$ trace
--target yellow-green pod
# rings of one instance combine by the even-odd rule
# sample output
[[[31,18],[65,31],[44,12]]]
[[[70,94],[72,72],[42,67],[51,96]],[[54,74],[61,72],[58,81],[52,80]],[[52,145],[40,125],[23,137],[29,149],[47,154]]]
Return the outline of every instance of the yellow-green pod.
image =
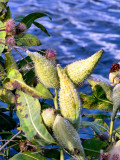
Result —
[[[44,109],[42,113],[42,117],[44,122],[47,127],[52,128],[55,118],[55,109],[51,108],[46,108],[48,109]]]
[[[57,68],[60,81],[60,85],[59,98],[59,104],[61,112],[61,113],[65,118],[69,120],[74,124],[76,123],[78,119],[81,115],[81,102],[76,89],[74,85],[68,77],[65,72],[65,70],[64,70],[59,66],[61,65],[57,65]]]
[[[65,67],[65,70],[68,76],[72,81],[75,84],[79,84],[83,82],[84,80],[88,78],[88,77],[91,73],[97,64],[103,53],[103,50],[101,50],[99,51],[90,57],[86,59],[82,60],[76,61],[70,64]]]
[[[59,88],[59,80],[57,72],[57,70],[54,64],[45,57],[41,55],[36,52],[31,52],[27,50],[26,53],[30,56],[34,63],[35,71],[36,74],[40,82],[46,86],[48,88]]]
[[[69,121],[59,115],[57,115],[54,122],[53,127],[53,132],[55,136],[56,139],[61,147],[67,150],[71,154],[81,160],[84,160],[85,159],[85,155],[84,150],[82,146],[81,141],[79,135],[75,129]]]

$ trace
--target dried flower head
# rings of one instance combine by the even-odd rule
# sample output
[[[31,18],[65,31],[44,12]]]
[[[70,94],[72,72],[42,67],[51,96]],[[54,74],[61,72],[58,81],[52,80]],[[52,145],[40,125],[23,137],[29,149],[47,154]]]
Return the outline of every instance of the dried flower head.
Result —
[[[6,38],[6,44],[9,46],[14,46],[15,45],[15,41],[14,36],[10,36]]]
[[[115,85],[120,83],[120,64],[118,63],[119,64],[114,64],[112,65],[110,70],[109,73],[109,78],[111,85],[115,86]]]
[[[51,48],[48,48],[45,52],[45,54],[46,58],[51,60],[55,60],[56,58],[57,53],[55,49]]]
[[[120,65],[118,64],[113,64],[111,67],[110,71],[108,72],[110,73],[114,72],[119,71],[120,67]]]
[[[19,23],[19,24],[16,28],[17,35],[18,34],[24,32],[28,31],[27,30],[27,28],[25,24],[23,23]]]
[[[6,21],[6,29],[5,29],[7,34],[10,35],[15,35],[16,34],[15,21],[12,19],[10,19]]]

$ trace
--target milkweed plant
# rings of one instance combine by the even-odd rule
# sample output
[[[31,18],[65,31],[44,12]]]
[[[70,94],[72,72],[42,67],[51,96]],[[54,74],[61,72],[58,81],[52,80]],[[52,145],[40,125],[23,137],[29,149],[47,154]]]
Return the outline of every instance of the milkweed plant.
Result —
[[[104,52],[102,49],[86,59],[78,60],[62,68],[60,64],[57,64],[56,58],[57,54],[55,50],[51,48],[40,50],[31,51],[29,47],[41,45],[41,41],[34,35],[27,32],[32,25],[38,27],[41,31],[50,36],[48,32],[44,26],[36,21],[39,18],[47,16],[51,21],[51,18],[47,13],[35,12],[28,15],[20,15],[12,19],[11,11],[7,4],[9,0],[1,0],[0,3],[0,80],[0,98],[1,102],[0,111],[0,157],[7,160],[35,159],[39,160],[54,159],[64,160],[66,156],[67,158],[79,160],[104,158],[109,159],[120,159],[120,151],[119,153],[120,145],[120,127],[114,128],[114,122],[120,119],[118,112],[120,105],[120,63],[114,64],[111,67],[109,74],[109,82],[102,78],[93,74],[91,74],[101,58]],[[94,132],[94,136],[91,138],[81,138],[80,131],[85,128],[91,128]],[[92,90],[92,94],[90,95],[80,92],[79,92],[81,85],[85,81],[87,81]],[[22,56],[21,52],[26,52],[26,57],[16,62],[12,56],[13,50]],[[88,113],[90,112],[83,112],[83,108],[87,108],[88,110],[92,110],[98,109],[98,112]],[[54,105],[49,104],[48,98],[52,101]],[[106,123],[105,118],[108,118],[110,125]],[[16,114],[20,122],[16,122],[16,119]],[[92,121],[87,120],[92,116]],[[84,121],[84,117],[86,117],[86,121]],[[12,149],[14,152],[10,153]],[[3,105],[4,102],[7,106]]]

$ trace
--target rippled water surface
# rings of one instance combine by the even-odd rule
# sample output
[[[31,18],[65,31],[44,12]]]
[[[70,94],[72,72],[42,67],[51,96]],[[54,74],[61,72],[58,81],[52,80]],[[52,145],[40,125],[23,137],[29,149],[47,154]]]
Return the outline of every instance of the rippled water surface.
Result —
[[[12,12],[13,16],[14,17],[20,14],[26,15],[33,12],[39,12],[37,11],[48,13],[52,18],[52,22],[46,17],[39,19],[38,18],[38,22],[42,23],[47,29],[52,37],[48,37],[33,25],[30,31],[39,37],[43,45],[39,48],[47,48],[51,47],[57,49],[59,63],[63,66],[74,61],[78,59],[85,58],[91,55],[101,49],[106,50],[99,64],[93,72],[108,78],[109,69],[112,64],[118,62],[120,59],[120,0],[112,0],[108,1],[104,0],[57,0],[26,0],[28,1],[23,0],[19,1],[20,0],[10,0],[9,4]]]

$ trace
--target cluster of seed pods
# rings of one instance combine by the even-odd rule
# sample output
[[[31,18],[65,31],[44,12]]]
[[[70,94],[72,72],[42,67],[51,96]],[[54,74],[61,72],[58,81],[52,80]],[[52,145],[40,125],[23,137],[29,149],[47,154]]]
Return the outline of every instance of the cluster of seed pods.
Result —
[[[75,84],[79,84],[85,80],[91,73],[95,67],[101,57],[103,53],[103,50],[101,50],[90,57],[84,60],[77,61],[70,64],[63,69],[62,69],[60,65],[54,65],[53,61],[50,60],[54,57],[55,59],[56,54],[54,51],[48,50],[46,51],[46,55],[44,56],[41,55],[36,52],[31,52],[27,49],[26,53],[30,56],[33,61],[35,68],[35,72],[40,82],[48,88],[49,88],[59,89],[59,103],[60,113],[56,115],[55,109],[51,109],[51,108],[44,110],[43,109],[42,115],[44,122],[45,123],[47,127],[52,129],[55,137],[60,146],[66,149],[72,154],[76,157],[80,159],[84,159],[85,157],[84,151],[77,131],[75,128],[79,128],[81,120],[81,112],[82,106],[81,101],[76,89]],[[75,127],[77,123],[78,127]]]

